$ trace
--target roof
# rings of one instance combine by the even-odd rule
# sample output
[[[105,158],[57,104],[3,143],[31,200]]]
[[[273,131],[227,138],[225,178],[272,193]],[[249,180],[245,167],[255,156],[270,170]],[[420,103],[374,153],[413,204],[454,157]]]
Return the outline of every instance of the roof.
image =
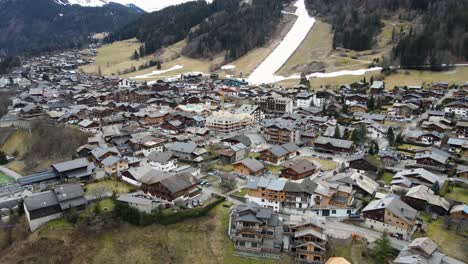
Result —
[[[291,143],[286,143],[280,146],[282,147],[288,151],[290,153],[294,152],[300,149],[299,148],[296,144],[289,142]]]
[[[295,171],[296,173],[300,174],[312,171],[313,173],[316,169],[316,167],[314,163],[305,159],[297,159],[299,160],[291,161],[287,161],[280,165],[284,168],[287,169],[291,169]]]
[[[104,166],[111,166],[115,164],[121,160],[121,158],[116,156],[110,156],[106,158],[101,162]]]
[[[438,246],[433,240],[428,237],[421,237],[413,240],[408,246],[410,248],[416,249],[420,250],[427,255],[432,255],[432,252],[433,254],[436,249],[437,251]]]
[[[450,211],[451,215],[453,213],[461,212],[465,212],[463,213],[468,214],[468,205],[464,204],[459,204],[461,205],[457,205],[453,207]]]
[[[335,147],[344,148],[351,148],[353,144],[353,142],[351,141],[333,138],[320,136],[320,137],[317,138],[314,143],[316,144],[325,145],[330,144]]]
[[[176,142],[171,146],[169,147],[172,151],[186,153],[193,153],[197,146],[195,143],[191,142],[186,142],[188,143],[182,142]]]
[[[87,159],[83,158],[79,158],[81,159],[77,159],[59,163],[53,164],[52,167],[60,173],[77,169],[87,167],[91,164],[90,163]]]
[[[406,179],[410,181],[411,182],[410,178],[414,178],[419,179],[421,178],[428,182],[433,183],[437,181],[438,181],[441,186],[446,180],[446,176],[439,176],[422,168],[418,168],[416,169],[412,169],[401,171],[395,174],[391,183],[392,184],[394,184],[394,180],[399,180]]]
[[[287,155],[289,153],[286,149],[279,145],[273,145],[269,150],[273,155],[277,157],[281,157]]]
[[[154,203],[161,203],[156,200],[155,200],[148,196],[142,193],[130,193],[128,194],[120,194],[117,199],[117,201],[119,201],[129,203],[142,205],[149,206],[153,204]]]
[[[410,197],[416,199],[427,201],[429,204],[439,206],[443,208],[448,211],[450,208],[450,204],[447,200],[440,196],[435,194],[430,188],[424,185],[419,185],[410,189],[405,196]]]
[[[372,195],[378,190],[379,184],[370,178],[360,173],[354,172],[350,177],[357,186],[358,186],[366,192],[371,195]]]
[[[166,163],[174,158],[174,156],[173,152],[169,151],[163,152],[159,152],[153,151],[147,156],[148,160],[154,162],[162,164]]]
[[[299,230],[294,233],[294,237],[296,238],[301,237],[305,235],[311,235],[315,237],[319,238],[323,240],[327,240],[327,238],[326,234],[320,232],[313,228],[304,228],[306,229]]]
[[[57,198],[61,208],[63,210],[69,209],[69,208],[87,204],[88,201],[85,197],[84,191],[80,184],[66,184],[64,185],[55,187],[54,192]]]
[[[256,172],[264,169],[265,167],[263,163],[255,159],[247,158],[248,159],[244,159],[236,163],[237,164],[242,164],[247,167],[250,171]]]
[[[326,264],[352,264],[344,258],[342,257],[332,257],[327,260]]]
[[[48,207],[52,206],[59,205],[58,199],[57,198],[53,191],[45,191],[47,192],[43,192],[35,194],[34,194],[25,198],[24,199],[24,204],[29,212],[30,211],[31,211]]]
[[[411,222],[410,220],[416,219],[417,211],[409,206],[401,200],[399,196],[395,195],[390,195],[382,199],[376,200],[371,201],[362,211],[363,212],[376,210],[383,209],[387,209],[402,220],[407,222]]]
[[[197,184],[197,182],[196,178],[189,173],[180,173],[167,178],[161,181],[161,184],[167,188],[167,189],[173,193],[175,193],[186,189]]]

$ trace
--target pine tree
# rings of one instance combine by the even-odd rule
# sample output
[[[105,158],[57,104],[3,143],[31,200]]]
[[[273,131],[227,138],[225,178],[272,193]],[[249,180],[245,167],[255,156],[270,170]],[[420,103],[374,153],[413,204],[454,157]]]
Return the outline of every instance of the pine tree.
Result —
[[[141,57],[145,56],[146,54],[145,48],[144,44],[140,46],[139,49],[139,53]]]
[[[435,194],[439,195],[440,191],[440,186],[438,181],[435,181],[432,186],[431,189]]]
[[[395,142],[395,137],[394,132],[392,127],[389,127],[388,131],[387,132],[387,139],[389,143],[390,146],[394,146]]]
[[[134,60],[138,60],[140,57],[137,50],[135,50],[132,56],[133,61]]]
[[[367,103],[367,108],[370,110],[374,110],[375,106],[375,100],[373,95],[371,95]]]
[[[159,59],[156,63],[157,68],[159,71],[162,67],[162,64],[160,60]]]
[[[340,130],[338,125],[336,126],[335,127],[334,136],[332,137],[339,139],[341,138],[341,135]]]
[[[351,137],[351,141],[355,142],[353,143],[358,143],[360,140],[360,138],[358,130],[356,130],[356,129],[352,131]]]
[[[386,259],[391,256],[392,252],[392,247],[390,241],[386,232],[384,232],[382,236],[382,237],[375,241],[376,245],[374,248],[374,253],[377,263],[381,264],[385,263]]]
[[[370,83],[371,85],[374,81],[374,79],[373,74],[370,78]]]
[[[403,144],[404,139],[402,133],[399,133],[396,138],[395,141],[395,145],[398,146],[402,144]]]
[[[8,163],[8,161],[4,152],[0,152],[0,165],[4,165]]]
[[[301,73],[300,84],[301,85],[303,85],[309,88],[311,87],[310,82],[305,74],[306,73]]]

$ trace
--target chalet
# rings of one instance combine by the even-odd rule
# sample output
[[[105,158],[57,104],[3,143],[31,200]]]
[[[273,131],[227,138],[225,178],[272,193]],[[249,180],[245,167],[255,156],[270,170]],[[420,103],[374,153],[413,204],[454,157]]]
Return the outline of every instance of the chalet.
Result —
[[[195,143],[191,142],[183,143],[185,142],[177,142],[172,145],[169,148],[179,160],[190,162],[195,162],[197,163],[203,161],[204,157],[204,155],[208,152],[203,148],[199,148]]]
[[[280,177],[289,179],[294,180],[299,180],[310,176],[316,172],[317,168],[313,163],[305,159],[296,159],[298,160],[291,161],[287,161],[281,164],[281,168],[282,166]]]
[[[458,138],[467,138],[468,140],[468,121],[458,121],[455,126],[455,132]]]
[[[167,152],[153,152],[148,155],[147,159],[151,166],[157,170],[165,172],[169,172],[177,168],[177,161],[178,161],[175,155],[170,151],[165,151]]]
[[[247,158],[233,164],[234,170],[234,171],[243,175],[248,175],[257,176],[263,174],[265,171],[265,167],[262,162],[259,161],[255,159]]]
[[[245,113],[248,114],[254,118],[254,121],[258,123],[264,119],[264,114],[260,107],[261,106],[256,105],[242,104],[235,112],[235,114],[241,114]]]
[[[19,111],[18,116],[18,117],[26,119],[32,118],[36,118],[44,114],[43,109],[41,106],[33,104],[28,104]]]
[[[65,185],[57,186],[52,190],[47,191],[30,195],[24,198],[24,211],[26,216],[30,231],[35,231],[41,226],[49,221],[60,218],[62,217],[63,213],[73,208],[79,211],[83,211],[86,207],[88,200],[84,197],[84,192],[80,184],[67,184]]]
[[[427,237],[421,237],[415,239],[407,246],[400,251],[397,257],[393,262],[395,264],[416,264],[420,263],[441,264],[463,264],[464,262],[459,261],[447,255],[440,250],[439,250],[438,246],[431,238]]]
[[[115,146],[110,148],[108,147],[95,147],[90,153],[90,160],[96,164],[98,164],[102,162],[105,158],[112,156],[120,156],[120,154]]]
[[[398,153],[395,152],[391,150],[379,150],[378,156],[385,167],[394,167],[400,160]]]
[[[370,89],[370,93],[376,95],[381,94],[385,89],[385,82],[381,81],[375,81],[371,84]]]
[[[416,105],[410,103],[406,104],[402,103],[394,103],[392,107],[392,108],[395,112],[395,115],[406,118],[411,117],[415,115],[419,114],[419,107]]]
[[[456,177],[468,179],[468,166],[463,165],[459,165],[457,166]]]
[[[91,133],[96,134],[99,130],[99,123],[88,119],[85,119],[78,123],[78,126],[82,131]]]
[[[161,202],[151,196],[146,194],[141,191],[138,191],[138,192],[126,194],[119,194],[119,195],[116,200],[117,202],[126,204],[130,207],[134,208],[142,212],[149,214],[151,214],[153,211],[161,206]]]
[[[429,148],[419,149],[415,151],[416,153],[414,157],[415,160],[417,165],[431,169],[436,169],[441,171],[445,170],[446,165],[447,166],[449,158],[450,158],[450,154],[436,148],[431,147]]]
[[[364,113],[368,112],[368,110],[367,106],[360,104],[355,104],[348,107],[348,112],[353,113],[359,112],[360,113]]]
[[[281,252],[283,235],[283,227],[282,218],[270,208],[263,208],[254,203],[248,203],[250,204],[236,206],[232,211],[230,215],[230,220],[231,226],[229,227],[228,234],[231,239],[234,243],[235,252],[236,251],[260,254],[264,253],[271,254],[280,254]]]
[[[237,143],[237,144],[229,146],[228,148],[223,150],[219,153],[223,162],[225,163],[229,163],[230,164],[235,163],[245,158],[247,154],[247,149],[248,149],[245,145],[241,143]]]
[[[118,177],[117,176],[121,173],[126,170],[127,170],[129,166],[128,163],[127,159],[116,156],[110,156],[106,158],[100,163],[103,165],[105,173],[110,176]]]
[[[402,198],[403,201],[413,208],[417,210],[426,212],[435,213],[442,216],[447,214],[449,210],[451,205],[447,200],[440,196],[435,194],[429,187],[423,185],[419,185],[410,189]]]
[[[467,116],[468,114],[468,102],[458,101],[456,101],[445,105],[444,111],[447,113],[454,113],[455,115],[462,116]]]
[[[460,220],[468,220],[468,205],[464,204],[459,204],[461,205],[457,205],[453,206],[450,212],[451,217]]]
[[[52,165],[53,170],[64,180],[77,180],[81,181],[85,180],[89,180],[93,177],[93,172],[95,168],[94,164],[90,162],[84,158],[79,158],[81,159],[77,159],[64,162],[58,163]]]
[[[345,99],[345,104],[348,105],[352,106],[353,105],[366,105],[368,100],[369,100],[369,96],[368,95],[360,94],[350,94],[352,95],[347,95]]]
[[[269,119],[265,120],[261,128],[261,131],[266,141],[271,144],[299,143],[300,139],[300,132],[296,126],[296,122],[288,120],[282,119]]]
[[[387,231],[387,232],[403,239],[408,239],[411,232],[416,223],[417,211],[406,204],[401,200],[399,196],[393,194],[381,199],[372,201],[362,210],[363,216],[365,219],[364,226],[382,232]]]
[[[351,158],[348,162],[349,162],[349,167],[358,170],[367,171],[371,171],[376,173],[380,166],[381,166],[381,162],[373,157],[367,156],[361,155],[363,156],[359,156]]]
[[[352,152],[353,148],[353,142],[351,141],[320,136],[315,140],[314,145],[315,149],[319,150],[320,151],[332,153],[343,152],[348,153]]]
[[[421,185],[425,185],[428,187],[432,187],[435,182],[438,182],[439,186],[443,186],[443,185],[447,179],[447,175],[437,175],[426,170],[422,168],[413,169],[405,170],[399,172],[394,175],[390,185],[395,185],[406,188],[410,188],[414,186]]]
[[[157,171],[153,169],[144,170],[144,174],[139,180],[142,184],[141,189],[146,193],[172,203],[176,200],[186,200],[198,194],[199,194],[200,190],[197,186],[197,181],[195,177],[188,173],[183,173],[172,175],[165,173],[161,171]]]
[[[294,158],[297,154],[298,150],[297,146],[293,144],[284,144],[282,145],[274,145],[271,147],[267,149],[262,150],[260,153],[260,159],[274,164],[280,164],[288,159]]]
[[[339,173],[332,177],[326,180],[329,182],[335,182],[338,184],[345,184],[351,186],[356,193],[360,193],[364,195],[368,195],[372,196],[378,191],[379,184],[373,180],[369,177],[363,174],[356,171],[349,172]]]
[[[355,210],[351,209],[354,202],[354,195],[356,191],[353,190],[353,187],[348,185],[349,184],[332,183],[325,181],[321,181],[323,182],[318,183],[316,187],[312,196],[312,206],[311,211],[318,216],[326,216],[333,217],[346,216],[350,214]]]
[[[307,221],[307,220],[301,223],[293,225],[285,226],[285,230],[287,231],[289,243],[289,251],[295,255],[295,259],[297,263],[306,263],[323,264],[326,258],[326,250],[328,238],[322,225],[313,221]]]

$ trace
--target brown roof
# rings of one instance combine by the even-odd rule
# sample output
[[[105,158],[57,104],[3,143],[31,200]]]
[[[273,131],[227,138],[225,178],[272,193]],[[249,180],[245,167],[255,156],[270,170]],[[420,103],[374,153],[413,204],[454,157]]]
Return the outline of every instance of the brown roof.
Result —
[[[297,160],[284,162],[284,163],[280,165],[285,169],[287,169],[289,168],[300,174],[311,171],[315,171],[316,170],[316,166],[311,162],[307,160],[303,159],[301,160]]]

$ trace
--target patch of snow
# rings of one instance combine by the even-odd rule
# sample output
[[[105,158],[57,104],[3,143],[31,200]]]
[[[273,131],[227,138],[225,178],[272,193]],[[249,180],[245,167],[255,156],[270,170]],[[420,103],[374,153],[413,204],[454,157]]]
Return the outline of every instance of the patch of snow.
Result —
[[[167,7],[184,3],[196,0],[55,0],[57,3],[65,5],[68,4],[72,5],[75,4],[83,6],[94,7],[99,7],[112,2],[124,5],[132,4],[148,12],[152,12],[155,11],[160,10]],[[206,2],[210,3],[214,0],[205,0]]]
[[[298,0],[295,4],[296,10],[295,14],[298,18],[293,26],[279,45],[254,71],[249,77],[248,81],[255,84],[266,83],[272,83],[276,81],[275,72],[279,70],[299,46],[305,38],[315,22],[315,19],[309,16],[305,6],[304,0]]]
[[[150,78],[156,75],[161,75],[161,74],[176,70],[182,69],[184,67],[180,65],[176,65],[168,69],[164,70],[160,70],[154,71],[148,74],[141,75],[133,77],[131,78],[138,79]]]
[[[223,70],[228,70],[236,68],[236,66],[234,65],[225,65],[220,68]]]
[[[318,72],[307,75],[307,78],[329,78],[342,76],[349,75],[358,76],[363,75],[368,72],[379,71],[383,70],[382,69],[381,67],[374,67],[372,68],[363,69],[355,70],[343,70],[341,71],[324,73]],[[279,82],[279,81],[295,79],[300,79],[300,74],[296,74],[288,77],[278,76],[274,76],[274,82]]]

